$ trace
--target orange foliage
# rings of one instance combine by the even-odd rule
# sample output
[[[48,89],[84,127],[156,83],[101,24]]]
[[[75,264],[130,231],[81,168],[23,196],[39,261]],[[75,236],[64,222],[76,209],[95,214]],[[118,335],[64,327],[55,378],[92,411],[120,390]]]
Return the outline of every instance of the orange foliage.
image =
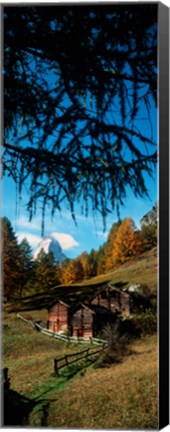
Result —
[[[121,224],[119,228],[118,229],[116,237],[114,244],[113,255],[113,262],[118,263],[123,263],[135,256],[139,255],[141,251],[142,241],[139,233],[135,231],[135,228],[133,220],[129,217],[127,217]]]
[[[75,283],[80,281],[83,280],[84,274],[82,265],[78,257],[76,259],[71,261],[68,265],[62,267],[61,270],[61,281],[66,284],[69,283]]]

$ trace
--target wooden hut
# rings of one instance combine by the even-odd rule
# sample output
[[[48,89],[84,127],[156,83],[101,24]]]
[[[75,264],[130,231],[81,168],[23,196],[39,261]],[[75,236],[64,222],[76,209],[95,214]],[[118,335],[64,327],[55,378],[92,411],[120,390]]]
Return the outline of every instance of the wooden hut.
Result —
[[[98,291],[91,299],[90,304],[92,305],[96,305],[101,306],[109,310],[114,313],[115,312],[124,312],[129,314],[130,312],[129,293],[120,290],[110,285],[106,285],[106,286]]]
[[[70,324],[71,332],[72,336],[81,337],[85,337],[89,338],[89,337],[93,336],[93,319],[94,311],[87,306],[81,303],[79,303],[72,311],[70,318]]]
[[[70,327],[72,336],[88,338],[93,337],[99,336],[102,329],[109,323],[113,323],[117,315],[113,313],[107,309],[101,306],[97,305],[91,305],[87,306],[81,303],[79,303],[70,314]]]
[[[105,285],[95,290],[92,296],[89,296],[87,291],[87,299],[84,295],[84,301],[77,303],[68,295],[66,302],[64,298],[56,300],[48,309],[48,316],[47,327],[48,329],[58,333],[63,333],[67,331],[73,336],[84,337],[91,337],[96,335],[100,332],[102,327],[112,320],[116,313],[124,313],[122,312],[130,313],[130,293],[122,291],[106,283]]]
[[[69,325],[69,305],[66,303],[60,300],[58,300],[58,301],[54,303],[49,307],[48,311],[48,315],[47,328],[55,332],[62,333],[68,331]]]

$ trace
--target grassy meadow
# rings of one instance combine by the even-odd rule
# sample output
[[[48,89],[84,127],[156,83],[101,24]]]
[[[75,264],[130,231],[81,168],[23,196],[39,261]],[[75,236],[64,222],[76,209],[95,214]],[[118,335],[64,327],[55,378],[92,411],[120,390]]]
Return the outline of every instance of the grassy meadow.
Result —
[[[99,429],[118,428],[157,429],[157,404],[158,400],[157,389],[157,342],[156,335],[148,336],[134,342],[130,347],[130,354],[124,356],[122,361],[111,365],[107,368],[96,368],[97,362],[81,363],[70,365],[68,369],[63,368],[57,377],[54,372],[54,357],[84,349],[86,345],[65,343],[39,333],[30,325],[17,318],[15,314],[4,314],[3,351],[4,367],[9,367],[9,375],[11,382],[11,390],[14,396],[14,402],[10,400],[14,413],[10,418],[9,422],[16,421],[18,426],[60,428],[90,428]],[[32,315],[36,318],[38,314],[43,321],[46,317],[46,310],[39,312],[34,311]],[[21,413],[16,420],[17,409]]]
[[[156,334],[147,335],[135,340],[128,346],[128,350],[114,362],[103,368],[102,355],[95,361],[83,360],[60,370],[58,377],[54,372],[54,358],[85,349],[85,344],[74,344],[62,342],[36,331],[31,325],[17,318],[17,312],[23,315],[28,312],[35,319],[40,319],[45,327],[47,319],[47,304],[61,291],[68,295],[69,287],[55,287],[47,293],[42,293],[12,304],[4,305],[2,321],[3,335],[3,346],[2,353],[3,367],[9,368],[10,386],[9,395],[4,399],[5,425],[18,426],[55,428],[130,429],[158,429],[158,347]],[[92,292],[95,284],[109,281],[126,285],[132,283],[147,283],[151,292],[156,293],[157,281],[157,254],[155,249],[135,260],[116,269],[112,272],[71,287],[71,295],[76,297],[87,291]]]

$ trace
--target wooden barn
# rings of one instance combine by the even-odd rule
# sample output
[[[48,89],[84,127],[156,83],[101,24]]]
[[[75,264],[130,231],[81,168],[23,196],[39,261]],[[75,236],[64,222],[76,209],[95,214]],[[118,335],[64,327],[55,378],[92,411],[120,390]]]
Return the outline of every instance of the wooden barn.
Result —
[[[88,337],[86,338],[93,336],[93,330],[92,332],[93,323],[93,319],[94,311],[87,306],[81,303],[79,303],[72,311],[70,319],[70,326],[71,334],[72,336],[81,337]]]
[[[120,312],[120,313],[124,312],[128,314],[130,313],[130,297],[129,293],[120,290],[110,285],[106,285],[106,286],[98,291],[93,297],[90,302],[91,305],[95,305],[102,306],[107,309],[114,313],[115,312]]]
[[[91,305],[87,306],[81,303],[79,303],[74,309],[71,314],[70,319],[70,328],[72,336],[88,338],[90,337],[94,337],[98,336],[103,328],[109,323],[113,323],[117,315],[118,314],[114,314],[107,309],[101,306],[97,305]]]
[[[123,313],[128,314],[132,313],[136,310],[141,310],[141,306],[144,310],[148,307],[150,300],[141,295],[121,290],[107,283],[101,287],[94,290],[90,296],[87,290],[86,295],[81,302],[81,294],[76,296],[76,300],[67,294],[67,299],[65,302],[65,298],[59,299],[48,308],[48,315],[47,328],[58,333],[63,333],[69,331],[71,336],[82,337],[96,337],[108,323],[112,323],[117,315]],[[79,302],[76,301],[80,298]]]
[[[54,303],[49,307],[48,311],[48,315],[47,328],[50,330],[55,331],[53,332],[63,333],[68,330],[69,312],[69,308],[70,306],[66,303],[60,300],[58,300],[58,301]]]

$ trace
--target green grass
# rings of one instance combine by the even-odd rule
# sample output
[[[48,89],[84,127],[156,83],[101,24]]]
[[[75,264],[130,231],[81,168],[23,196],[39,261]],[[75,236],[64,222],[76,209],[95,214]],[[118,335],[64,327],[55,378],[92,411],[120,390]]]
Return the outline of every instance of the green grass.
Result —
[[[29,399],[26,404],[27,412],[23,424],[29,427],[74,428],[112,429],[116,428],[125,429],[157,429],[157,343],[156,336],[146,337],[133,343],[132,348],[133,353],[124,357],[122,363],[112,365],[108,368],[95,368],[92,362],[79,362],[61,370],[58,377],[54,372],[54,357],[84,349],[84,345],[64,343],[35,331],[32,326],[17,318],[15,314],[4,314],[3,347],[3,359],[4,367],[9,367],[9,376],[11,380],[11,386],[20,409],[20,414],[23,410],[21,404],[21,396]],[[41,319],[45,319],[45,311],[33,311],[35,317],[41,315]],[[31,405],[32,400],[34,405]]]

